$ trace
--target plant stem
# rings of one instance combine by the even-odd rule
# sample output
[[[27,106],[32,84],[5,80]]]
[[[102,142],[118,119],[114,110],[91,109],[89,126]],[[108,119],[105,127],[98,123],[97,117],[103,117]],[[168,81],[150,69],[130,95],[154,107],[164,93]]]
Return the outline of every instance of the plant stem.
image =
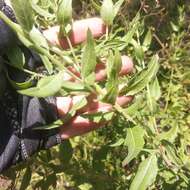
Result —
[[[21,27],[17,24],[11,21],[4,13],[0,11],[0,19],[1,19],[11,28],[16,32],[21,33],[22,33],[22,31]]]
[[[74,66],[77,71],[80,71],[80,66],[78,62],[78,60],[74,51],[74,49],[70,40],[68,36],[69,35],[66,35],[66,39],[68,43],[72,54],[74,58],[75,63]]]
[[[166,112],[168,107],[170,94],[171,94],[171,89],[173,74],[174,70],[172,67],[171,73],[169,86],[168,93],[166,99],[166,104],[164,110],[164,112]]]
[[[106,40],[108,40],[109,32],[109,26],[107,24],[106,29]]]
[[[37,73],[34,72],[27,69],[23,69],[22,71],[24,71],[24,72],[29,74],[35,76],[43,78],[44,76],[44,75]]]

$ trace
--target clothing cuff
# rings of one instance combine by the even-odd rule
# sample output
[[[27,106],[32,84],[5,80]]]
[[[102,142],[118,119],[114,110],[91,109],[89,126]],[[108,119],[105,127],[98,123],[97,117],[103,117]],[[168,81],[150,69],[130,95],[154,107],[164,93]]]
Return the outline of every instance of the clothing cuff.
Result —
[[[22,122],[20,134],[21,144],[20,142],[21,150],[20,148],[21,154],[21,160],[25,160],[35,153],[43,149],[47,149],[62,142],[61,138],[59,134],[59,128],[55,129],[47,130],[34,130],[34,128],[39,127],[43,127],[43,125],[47,125],[52,123],[56,120],[58,119],[58,113],[56,103],[56,99],[53,97],[49,97],[44,99],[38,98],[33,98],[23,96],[22,109]]]

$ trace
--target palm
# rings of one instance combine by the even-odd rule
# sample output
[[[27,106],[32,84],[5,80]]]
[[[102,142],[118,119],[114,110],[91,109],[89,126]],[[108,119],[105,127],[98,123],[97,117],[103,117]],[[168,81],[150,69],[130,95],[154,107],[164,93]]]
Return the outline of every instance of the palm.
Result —
[[[97,101],[96,96],[90,95],[88,98],[88,103],[85,107],[78,111],[74,117],[64,126],[60,127],[60,134],[63,139],[65,139],[84,134],[88,132],[98,128],[104,125],[104,123],[95,123],[91,121],[80,116],[83,113],[93,113],[101,111],[110,111],[113,107],[109,104],[103,103]],[[99,37],[105,33],[105,28],[103,23],[101,19],[97,18],[85,19],[87,20],[78,21],[73,24],[73,29],[70,35],[70,39],[73,45],[75,45],[84,42],[86,39],[86,34],[89,27],[94,37]],[[60,117],[64,117],[71,108],[74,103],[81,97],[76,96],[74,97],[57,97],[57,104],[58,110]],[[59,27],[57,26],[51,28],[48,30],[44,31],[44,34],[49,41],[51,43],[55,45],[59,45],[64,48],[68,48],[67,41],[64,39],[59,41],[58,37]],[[122,67],[119,75],[125,75],[132,71],[133,67],[133,63],[132,63],[131,59],[126,56],[122,56]],[[99,63],[96,68],[96,81],[103,81],[106,77],[105,64]],[[126,104],[132,100],[132,97],[123,96],[117,98],[117,103],[122,106],[126,105]],[[65,80],[74,80],[74,79],[65,74]],[[68,68],[77,75],[81,75],[78,73],[72,68]]]

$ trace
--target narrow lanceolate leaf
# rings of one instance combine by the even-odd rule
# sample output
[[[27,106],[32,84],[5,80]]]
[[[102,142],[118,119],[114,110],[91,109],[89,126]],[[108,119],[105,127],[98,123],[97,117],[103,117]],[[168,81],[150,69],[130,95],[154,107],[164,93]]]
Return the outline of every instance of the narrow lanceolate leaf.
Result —
[[[33,28],[34,20],[33,10],[31,4],[31,0],[11,0],[11,4],[14,10],[17,20],[24,30],[29,31]]]
[[[69,81],[64,81],[62,85],[62,89],[64,89],[66,91],[71,92],[75,91],[82,92],[86,92],[87,91],[88,93],[87,89],[85,89],[84,85],[82,83],[78,83]]]
[[[133,19],[129,25],[129,29],[127,33],[122,39],[122,41],[125,41],[125,46],[123,47],[126,47],[130,42],[131,44],[131,40],[133,39],[133,37],[138,30],[138,29],[140,25],[140,16],[139,12],[138,12],[134,19]]]
[[[43,35],[36,27],[33,27],[29,34],[31,40],[35,45],[46,48],[47,49],[49,49],[49,47],[45,37]]]
[[[154,154],[152,155],[150,155],[147,159],[140,163],[138,170],[135,177],[132,182],[130,186],[130,190],[145,190],[152,184],[153,184],[156,178],[158,170],[157,159],[156,155]]]
[[[38,14],[43,17],[48,18],[49,18],[53,19],[54,17],[54,15],[49,13],[48,11],[42,8],[36,4],[37,3],[33,1],[31,2],[33,10]]]
[[[59,6],[57,12],[57,20],[60,25],[62,25],[66,26],[68,23],[69,25],[72,19],[72,0],[60,0]]]
[[[103,0],[103,2],[101,8],[101,12],[100,10],[101,17],[106,25],[109,26],[113,24],[114,17],[115,13],[113,9],[114,9],[113,1],[111,0]]]
[[[152,40],[152,33],[150,29],[149,29],[144,39],[143,46],[144,51],[147,51],[150,47]]]
[[[84,51],[82,55],[82,66],[81,71],[82,79],[87,83],[93,83],[95,80],[95,68],[97,63],[96,60],[95,46],[93,36],[92,38],[92,34],[90,30],[88,30],[87,33],[87,42]]]
[[[6,55],[8,56],[9,62],[8,62],[10,65],[19,69],[22,69],[25,63],[25,59],[24,54],[18,46],[17,47],[13,47],[13,48],[7,50]]]
[[[34,127],[33,130],[49,130],[53,129],[58,128],[63,125],[65,124],[64,120],[60,119],[58,120],[57,120],[52,123],[51,124],[42,126]]]
[[[61,88],[63,80],[63,74],[61,71],[59,74],[52,76],[45,77],[41,79],[38,83],[37,87],[30,88],[25,90],[23,90],[17,91],[20,93],[28,96],[37,97],[46,97],[55,95]]]
[[[114,57],[112,53],[110,55],[108,59],[107,66],[107,76],[108,78],[106,86],[107,92],[104,98],[103,99],[105,102],[114,104],[118,95],[119,79],[119,73],[121,69],[122,63],[120,52],[116,51]]]
[[[158,100],[161,96],[161,91],[160,87],[157,76],[150,84],[149,86],[150,90],[150,95],[154,100]]]
[[[163,140],[162,142],[162,146],[163,145],[166,152],[166,155],[168,159],[169,157],[169,161],[173,163],[175,166],[179,167],[183,164],[182,160],[178,157],[176,147],[171,143],[166,140]]]
[[[11,84],[13,88],[17,90],[21,90],[29,88],[33,85],[33,78],[31,78],[28,80],[24,82],[17,82],[11,79],[9,76],[8,71],[7,74],[7,78],[10,84]]]
[[[125,159],[122,164],[124,166],[128,164],[128,163],[138,155],[143,148],[145,142],[144,141],[144,137],[143,139],[144,133],[144,132],[143,128],[139,127],[140,126],[136,126],[132,128],[128,128],[127,131],[127,136],[125,141],[125,145],[128,146],[128,155]]]
[[[121,94],[134,95],[138,93],[145,88],[150,81],[154,78],[155,78],[159,68],[158,57],[156,54],[151,60],[148,65],[148,67],[144,69],[140,72],[133,78],[129,81],[128,86],[123,88],[120,92]]]
[[[122,138],[120,139],[115,143],[110,145],[112,147],[117,147],[123,145],[123,144],[125,141],[126,140]]]
[[[52,74],[53,72],[53,65],[50,61],[48,57],[45,55],[40,55],[40,59],[41,58],[43,63],[49,74]]]
[[[81,115],[81,117],[85,118],[95,123],[106,122],[110,121],[113,117],[114,113],[115,112],[97,112],[95,113],[86,113]]]
[[[114,17],[117,16],[118,13],[120,8],[124,1],[125,0],[119,0],[115,3],[114,7],[113,12],[114,10]]]

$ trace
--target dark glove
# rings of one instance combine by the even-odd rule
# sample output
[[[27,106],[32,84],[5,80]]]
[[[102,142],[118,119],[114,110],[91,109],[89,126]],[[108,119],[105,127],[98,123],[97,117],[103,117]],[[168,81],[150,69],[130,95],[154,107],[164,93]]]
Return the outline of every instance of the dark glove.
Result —
[[[19,162],[27,159],[36,152],[42,149],[46,149],[51,147],[61,142],[61,138],[58,134],[58,129],[46,131],[33,130],[34,127],[41,126],[49,124],[58,119],[57,109],[56,107],[55,98],[51,97],[44,99],[33,98],[19,95],[8,85],[3,96],[0,100],[0,173],[11,166]],[[8,48],[13,47],[18,40],[16,36],[6,24],[0,19],[0,51],[1,53]],[[35,67],[41,64],[41,60],[39,58],[35,53],[24,47],[22,47],[27,61],[26,65],[28,69],[36,69]],[[11,67],[7,65],[7,69],[10,77],[14,80],[21,82],[25,81],[28,76],[22,72]],[[0,9],[10,18],[15,21],[15,17],[11,9],[0,0]],[[0,62],[7,58],[2,54],[3,57],[1,57]]]

